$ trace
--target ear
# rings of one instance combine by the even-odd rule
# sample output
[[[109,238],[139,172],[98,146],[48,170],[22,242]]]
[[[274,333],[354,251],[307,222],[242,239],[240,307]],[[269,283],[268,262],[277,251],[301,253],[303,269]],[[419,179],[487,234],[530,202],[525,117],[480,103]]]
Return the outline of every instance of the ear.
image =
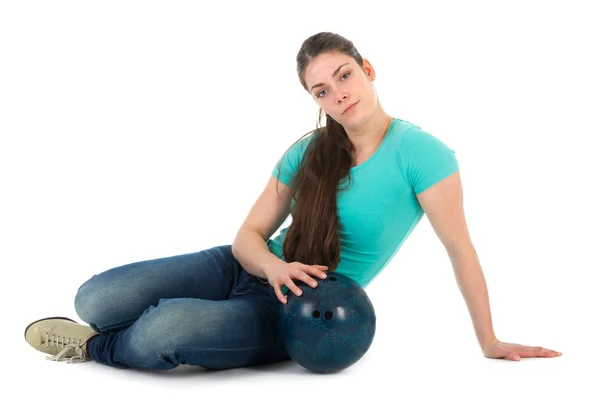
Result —
[[[363,58],[363,69],[368,77],[370,77],[375,73],[374,69],[369,61],[365,58]]]

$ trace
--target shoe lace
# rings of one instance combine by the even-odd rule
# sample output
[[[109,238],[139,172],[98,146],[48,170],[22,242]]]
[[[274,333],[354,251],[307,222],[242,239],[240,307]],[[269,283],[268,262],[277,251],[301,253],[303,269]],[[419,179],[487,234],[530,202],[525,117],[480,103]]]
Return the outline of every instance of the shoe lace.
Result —
[[[84,352],[81,346],[83,344],[81,340],[67,337],[56,336],[55,334],[51,334],[47,332],[45,338],[46,340],[44,344],[47,347],[58,347],[62,346],[63,348],[58,354],[46,357],[47,360],[56,361],[66,361],[66,363],[76,363],[85,361],[85,357]],[[71,350],[75,350],[76,356],[68,357],[65,355]]]

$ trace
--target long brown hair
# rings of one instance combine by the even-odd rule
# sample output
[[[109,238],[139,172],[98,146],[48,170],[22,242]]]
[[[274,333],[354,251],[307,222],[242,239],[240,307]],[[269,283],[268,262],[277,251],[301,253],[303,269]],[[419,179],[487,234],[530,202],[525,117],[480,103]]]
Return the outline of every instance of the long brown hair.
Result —
[[[329,267],[329,271],[335,271],[339,263],[341,247],[337,211],[337,191],[346,189],[350,183],[350,172],[353,162],[354,147],[343,126],[326,114],[326,126],[320,126],[323,112],[320,107],[318,116],[316,129],[305,134],[296,143],[309,134],[314,134],[307,147],[297,172],[290,185],[295,203],[292,222],[287,231],[283,246],[283,256],[287,262],[299,262],[309,265],[324,265]],[[296,57],[298,77],[304,89],[310,93],[304,78],[304,73],[309,62],[321,54],[329,52],[347,55],[355,59],[359,66],[363,67],[363,59],[351,41],[337,34],[329,32],[321,32],[310,37],[304,41]],[[342,180],[348,177],[348,185],[345,189],[338,186]]]

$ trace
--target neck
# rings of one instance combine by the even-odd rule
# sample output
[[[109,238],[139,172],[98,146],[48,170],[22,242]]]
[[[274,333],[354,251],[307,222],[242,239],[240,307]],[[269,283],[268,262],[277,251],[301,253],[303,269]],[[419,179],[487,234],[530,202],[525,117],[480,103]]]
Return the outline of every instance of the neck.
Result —
[[[359,127],[344,127],[349,138],[354,145],[357,153],[368,152],[372,149],[378,147],[385,136],[385,134],[393,118],[390,116],[379,106],[377,110],[367,122]]]

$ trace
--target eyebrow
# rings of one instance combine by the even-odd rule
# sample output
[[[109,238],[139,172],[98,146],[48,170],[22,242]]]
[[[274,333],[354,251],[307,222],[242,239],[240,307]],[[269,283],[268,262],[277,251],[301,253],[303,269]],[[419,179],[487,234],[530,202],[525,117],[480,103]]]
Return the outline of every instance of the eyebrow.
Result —
[[[348,64],[350,63],[346,63],[341,65],[333,72],[332,77],[336,77],[335,76],[343,66]],[[310,91],[312,92],[312,90],[316,87],[323,86],[324,84],[325,83],[320,83],[311,87]]]

